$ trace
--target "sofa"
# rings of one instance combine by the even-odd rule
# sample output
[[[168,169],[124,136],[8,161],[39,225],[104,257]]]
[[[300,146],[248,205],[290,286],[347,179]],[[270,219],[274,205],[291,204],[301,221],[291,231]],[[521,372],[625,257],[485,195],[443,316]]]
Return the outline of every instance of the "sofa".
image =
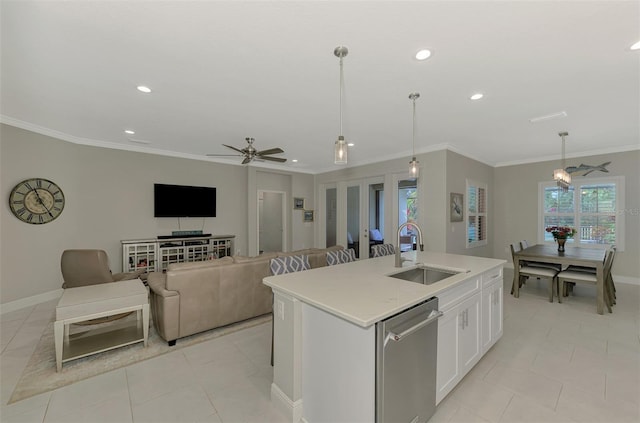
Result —
[[[171,264],[165,273],[151,272],[148,278],[151,311],[154,324],[159,335],[171,345],[175,345],[177,339],[208,330],[238,322],[272,312],[272,290],[262,283],[263,278],[271,275],[270,268],[270,260],[275,257],[294,255],[307,255],[311,269],[327,265],[326,252],[330,251],[343,250],[342,245],[323,249],[307,249],[284,253],[267,253],[254,257],[233,256],[209,261]]]

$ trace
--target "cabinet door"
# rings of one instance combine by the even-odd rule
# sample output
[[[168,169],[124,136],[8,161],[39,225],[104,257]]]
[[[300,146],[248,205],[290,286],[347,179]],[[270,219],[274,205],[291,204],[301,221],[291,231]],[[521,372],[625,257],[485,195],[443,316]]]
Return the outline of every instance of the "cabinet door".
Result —
[[[504,286],[502,280],[501,280],[493,286],[493,297],[491,312],[491,346],[502,336],[503,332],[503,290]]]
[[[461,376],[463,376],[478,362],[481,356],[481,346],[480,337],[481,331],[480,327],[481,317],[481,308],[480,304],[481,300],[481,294],[479,293],[462,302],[458,307],[459,311],[459,315],[462,320],[461,324],[462,328],[459,333],[459,362]]]
[[[459,333],[462,321],[461,314],[457,307],[455,307],[445,312],[438,320],[437,366],[437,380],[436,403],[438,403],[453,389],[460,379],[460,371],[458,355],[459,343]]]
[[[497,282],[483,288],[482,299],[482,350],[484,354],[502,335],[503,329],[503,284],[501,279]]]

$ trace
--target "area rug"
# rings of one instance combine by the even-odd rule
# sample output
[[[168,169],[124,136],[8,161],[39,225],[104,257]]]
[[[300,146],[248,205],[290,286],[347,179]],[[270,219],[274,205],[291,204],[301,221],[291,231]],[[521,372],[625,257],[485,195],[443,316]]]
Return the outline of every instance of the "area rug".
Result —
[[[82,380],[173,351],[268,322],[272,316],[268,314],[237,323],[178,339],[175,346],[171,347],[157,334],[152,323],[149,331],[148,346],[144,347],[141,342],[64,363],[62,371],[56,373],[55,347],[54,342],[53,321],[49,323],[21,376],[13,392],[8,404],[18,401],[74,383]]]

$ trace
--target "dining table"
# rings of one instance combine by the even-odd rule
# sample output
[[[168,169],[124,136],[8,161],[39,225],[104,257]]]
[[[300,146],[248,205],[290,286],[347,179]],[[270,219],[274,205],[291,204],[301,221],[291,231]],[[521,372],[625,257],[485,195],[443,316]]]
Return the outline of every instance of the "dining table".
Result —
[[[596,270],[597,314],[604,314],[604,261],[606,253],[606,249],[566,246],[564,252],[560,252],[555,244],[537,244],[513,253],[514,265],[513,297],[519,298],[519,282],[520,275],[519,270],[521,265],[525,262],[530,261],[559,264],[564,268],[570,265],[594,268]],[[559,295],[562,295],[562,289],[559,289]]]

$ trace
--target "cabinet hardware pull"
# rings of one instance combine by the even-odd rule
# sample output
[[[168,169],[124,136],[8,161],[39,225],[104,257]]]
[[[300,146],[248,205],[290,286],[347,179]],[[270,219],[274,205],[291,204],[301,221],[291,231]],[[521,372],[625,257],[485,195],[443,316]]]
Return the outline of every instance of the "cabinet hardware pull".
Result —
[[[388,332],[384,342],[385,347],[389,340],[397,341],[401,341],[405,337],[411,334],[425,326],[430,324],[435,321],[444,314],[442,311],[436,310],[432,310],[429,315],[427,319],[422,321],[398,334],[390,331]]]

